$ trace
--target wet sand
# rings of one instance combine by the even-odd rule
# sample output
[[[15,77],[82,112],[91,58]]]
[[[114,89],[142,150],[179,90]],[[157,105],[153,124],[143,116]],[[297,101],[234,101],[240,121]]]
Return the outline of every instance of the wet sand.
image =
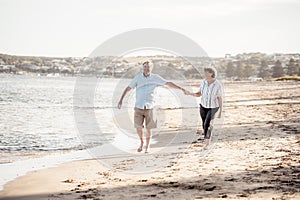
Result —
[[[152,154],[138,153],[133,149],[129,153],[67,163],[51,168],[31,172],[5,185],[4,190],[0,191],[0,199],[141,199],[215,199],[219,198],[238,199],[300,199],[300,95],[299,82],[249,82],[247,83],[225,83],[225,103],[223,119],[216,119],[213,134],[213,142],[208,150],[204,150],[198,108],[163,110],[159,111],[164,118],[161,122],[160,132],[153,135],[153,140],[157,142],[151,146]],[[184,113],[182,118],[178,117]],[[167,144],[169,148],[164,148]]]

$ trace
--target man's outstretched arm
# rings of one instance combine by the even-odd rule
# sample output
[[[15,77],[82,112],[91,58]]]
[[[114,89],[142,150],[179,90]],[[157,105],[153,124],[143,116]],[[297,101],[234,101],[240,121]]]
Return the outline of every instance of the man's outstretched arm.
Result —
[[[185,89],[177,85],[172,82],[167,82],[166,85],[172,88],[181,90],[181,92],[182,90],[184,94],[186,91]]]
[[[119,110],[122,106],[122,102],[127,93],[132,89],[128,86],[129,87],[124,88],[126,89],[124,90],[122,95],[118,103],[118,108]]]

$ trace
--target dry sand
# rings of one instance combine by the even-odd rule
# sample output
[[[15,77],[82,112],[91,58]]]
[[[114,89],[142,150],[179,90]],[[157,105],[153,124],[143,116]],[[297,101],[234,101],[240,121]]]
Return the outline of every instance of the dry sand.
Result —
[[[300,95],[299,82],[255,82],[251,83],[225,83],[225,95],[224,121],[215,119],[214,142],[206,152],[203,148],[202,131],[195,131],[200,124],[191,124],[190,118],[199,120],[198,108],[185,109],[185,113],[189,113],[184,120],[184,124],[175,121],[178,112],[182,113],[181,109],[169,110],[163,110],[166,117],[159,134],[153,136],[158,142],[152,146],[153,153],[147,154],[133,152],[129,155],[113,156],[98,160],[94,159],[67,163],[51,168],[32,172],[5,185],[4,190],[0,191],[0,199],[144,199],[214,199],[218,198],[239,199],[300,199],[300,128],[299,124],[300,104]],[[179,135],[177,139],[173,142],[169,151],[157,151],[164,148],[169,139]],[[152,173],[137,173],[148,169]]]

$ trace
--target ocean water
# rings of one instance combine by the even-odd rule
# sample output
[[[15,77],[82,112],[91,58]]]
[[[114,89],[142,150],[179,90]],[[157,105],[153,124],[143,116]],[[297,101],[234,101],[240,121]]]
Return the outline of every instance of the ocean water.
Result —
[[[117,103],[124,89],[130,81],[126,79],[93,78],[57,77],[10,75],[0,74],[0,163],[7,163],[29,158],[48,155],[53,153],[74,151],[93,147],[112,142],[116,133],[119,128],[116,124],[115,118],[121,111],[116,108]],[[189,107],[193,107],[197,106],[195,101],[188,97],[186,97],[179,91],[162,87],[157,90],[157,102],[162,109]],[[123,104],[122,112],[128,112],[130,116],[133,110],[135,98],[135,94],[133,90],[126,97]],[[183,81],[174,81],[178,84],[184,84]]]
[[[62,78],[37,77],[27,76],[13,76],[1,75],[0,82],[0,146],[1,157],[0,162],[12,162],[21,158],[47,154],[58,151],[78,150],[84,148],[77,136],[76,129],[73,118],[73,112],[72,101],[75,79],[66,77]],[[101,144],[101,139],[94,144]]]

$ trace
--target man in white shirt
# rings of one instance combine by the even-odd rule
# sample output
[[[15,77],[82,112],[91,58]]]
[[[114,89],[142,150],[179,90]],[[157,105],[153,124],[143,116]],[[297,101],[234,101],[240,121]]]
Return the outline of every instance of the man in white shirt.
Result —
[[[119,101],[118,106],[119,110],[122,106],[122,102],[126,94],[132,89],[136,88],[136,101],[134,111],[134,125],[136,129],[141,142],[139,147],[137,151],[140,152],[142,151],[144,143],[143,138],[143,126],[144,120],[146,127],[146,140],[145,153],[149,153],[149,147],[151,135],[151,129],[156,128],[156,122],[153,118],[154,99],[155,89],[159,86],[166,85],[173,88],[181,90],[185,93],[186,91],[172,82],[167,81],[158,75],[151,73],[153,68],[153,64],[147,61],[143,63],[143,72],[135,76],[131,82],[128,87],[126,87]]]

